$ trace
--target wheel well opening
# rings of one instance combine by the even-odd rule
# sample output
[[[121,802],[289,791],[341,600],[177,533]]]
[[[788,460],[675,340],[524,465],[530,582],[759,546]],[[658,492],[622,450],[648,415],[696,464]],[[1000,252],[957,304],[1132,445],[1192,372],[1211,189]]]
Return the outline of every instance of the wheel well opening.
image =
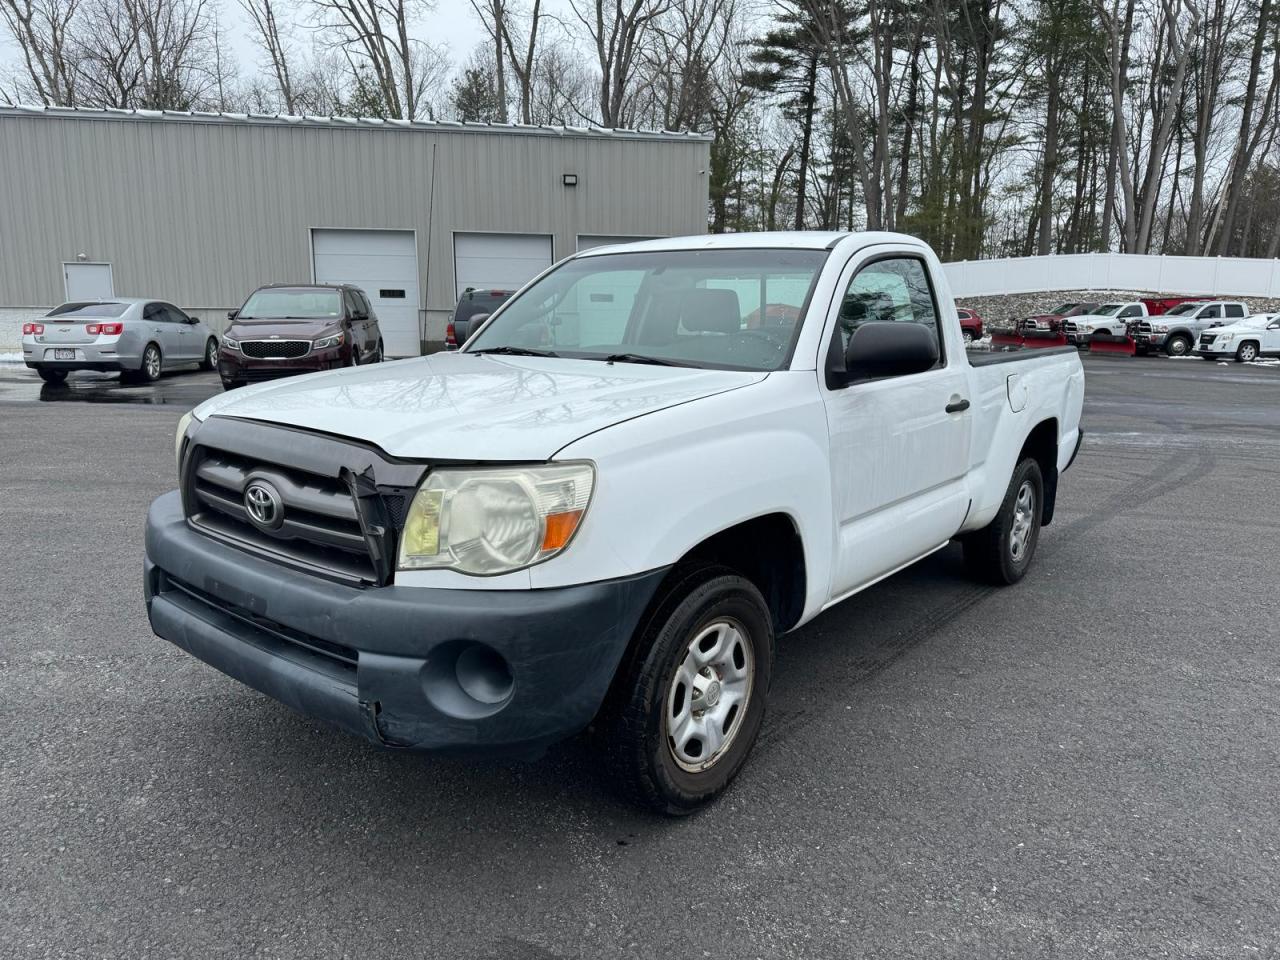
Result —
[[[1040,467],[1044,485],[1044,502],[1042,508],[1042,525],[1048,525],[1052,520],[1055,507],[1058,482],[1057,460],[1058,454],[1058,420],[1050,419],[1038,424],[1028,436],[1017,459],[1018,463],[1027,457],[1035,458]]]
[[[792,518],[782,513],[773,513],[743,522],[709,537],[690,550],[681,560],[678,567],[691,562],[715,563],[731,568],[754,584],[769,606],[777,634],[788,630],[798,622],[803,611],[806,591],[806,575],[802,541]]]

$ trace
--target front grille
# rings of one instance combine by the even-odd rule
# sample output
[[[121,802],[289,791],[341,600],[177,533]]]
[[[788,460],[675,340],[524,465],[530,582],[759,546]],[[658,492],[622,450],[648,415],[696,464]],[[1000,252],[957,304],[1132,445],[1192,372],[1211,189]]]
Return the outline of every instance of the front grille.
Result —
[[[1153,330],[1151,323],[1147,321],[1143,321],[1137,325],[1138,332],[1148,336],[1152,334]]]
[[[240,340],[240,347],[242,354],[247,357],[255,359],[295,359],[300,358],[308,354],[311,348],[311,342],[306,340]]]
[[[198,446],[192,453],[188,479],[193,508],[188,519],[207,534],[293,565],[348,581],[377,582],[378,578],[351,490],[344,482],[274,463],[263,462],[218,449]],[[254,480],[265,483],[278,494],[283,518],[277,529],[265,529],[252,521],[245,499],[246,490]]]
[[[1210,345],[1215,342],[1217,335],[1210,333],[1202,333],[1200,337],[1200,343],[1203,345]]]

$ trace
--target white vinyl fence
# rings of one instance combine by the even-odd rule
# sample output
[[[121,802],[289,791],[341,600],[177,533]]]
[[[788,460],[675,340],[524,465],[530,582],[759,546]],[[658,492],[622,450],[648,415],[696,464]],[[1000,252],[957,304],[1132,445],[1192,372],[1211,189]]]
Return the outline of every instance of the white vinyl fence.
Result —
[[[1280,260],[1215,257],[1201,257],[1091,253],[957,262],[943,265],[956,298],[1064,290],[1130,290],[1181,295],[1280,297]]]

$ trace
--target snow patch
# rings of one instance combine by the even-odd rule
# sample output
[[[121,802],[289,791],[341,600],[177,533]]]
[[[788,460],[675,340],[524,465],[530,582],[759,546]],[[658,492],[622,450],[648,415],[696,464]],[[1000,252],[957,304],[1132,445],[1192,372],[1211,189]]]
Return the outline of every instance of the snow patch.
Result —
[[[24,359],[22,352],[0,352],[0,363],[22,363]]]

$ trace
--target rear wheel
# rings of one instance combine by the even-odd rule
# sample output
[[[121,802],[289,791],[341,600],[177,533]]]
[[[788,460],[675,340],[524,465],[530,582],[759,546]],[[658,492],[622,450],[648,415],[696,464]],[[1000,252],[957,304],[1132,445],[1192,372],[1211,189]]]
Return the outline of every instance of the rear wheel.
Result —
[[[376,350],[371,362],[376,363],[381,363],[384,359],[384,348],[383,343],[380,339],[377,343]]]
[[[1165,345],[1166,353],[1171,356],[1185,356],[1192,350],[1192,343],[1190,339],[1184,335],[1178,334],[1169,338]]]
[[[149,343],[144,350],[139,370],[134,371],[131,378],[143,382],[154,382],[159,380],[162,372],[162,357],[159,347],[153,343]]]
[[[216,368],[218,359],[218,342],[216,338],[209,338],[206,345],[204,356],[200,364],[200,369],[206,371],[211,371]]]
[[[67,379],[68,371],[57,369],[38,368],[37,373],[44,382],[55,385],[62,384]]]
[[[1041,524],[1043,497],[1043,479],[1039,463],[1031,457],[1018,463],[999,511],[986,527],[962,538],[966,565],[975,576],[987,582],[999,585],[1011,585],[1022,579],[1030,565],[1037,545]]]
[[[231,390],[243,386],[243,382],[232,379],[222,378],[221,380],[224,390]]]
[[[752,583],[725,567],[699,566],[677,573],[645,623],[629,658],[624,663],[601,724],[607,758],[621,790],[639,804],[669,815],[689,814],[719,795],[743,767],[761,726],[771,676],[774,648],[772,618],[763,598]]]
[[[1237,351],[1236,358],[1237,362],[1252,362],[1258,358],[1259,352],[1257,344],[1250,342],[1246,342],[1241,344]]]

